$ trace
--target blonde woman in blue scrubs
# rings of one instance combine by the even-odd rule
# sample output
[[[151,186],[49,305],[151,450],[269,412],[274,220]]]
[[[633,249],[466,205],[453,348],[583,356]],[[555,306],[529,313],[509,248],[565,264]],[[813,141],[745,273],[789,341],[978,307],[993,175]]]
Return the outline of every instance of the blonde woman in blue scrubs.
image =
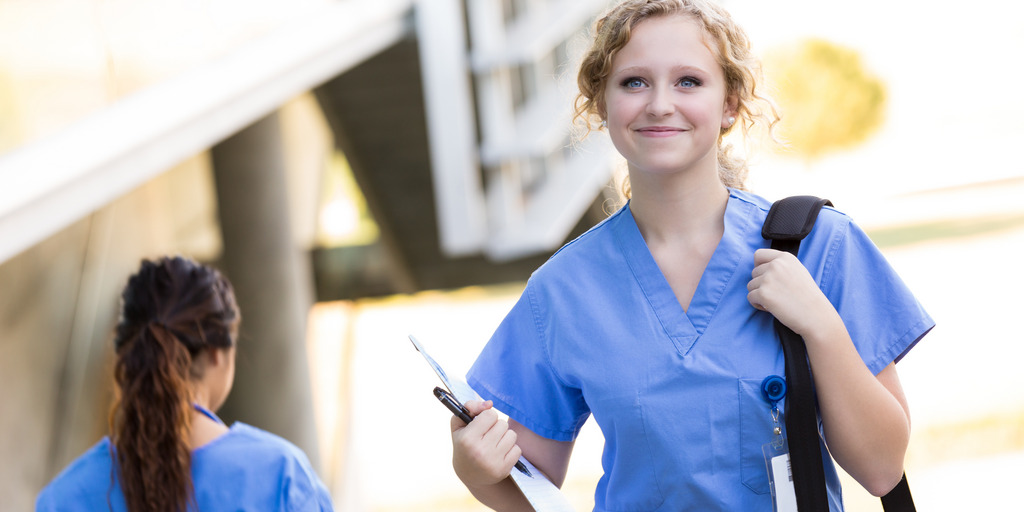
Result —
[[[130,278],[122,294],[122,311],[115,335],[117,400],[111,414],[111,433],[68,466],[38,495],[36,511],[182,512],[187,511],[332,511],[330,496],[303,452],[291,443],[275,435],[239,422],[227,427],[214,413],[225,401],[233,385],[235,350],[240,316],[231,284],[217,270],[180,257],[143,261],[137,273]]]
[[[743,190],[745,163],[729,156],[721,138],[737,125],[773,124],[778,118],[755,89],[758,68],[745,35],[724,10],[707,0],[626,0],[597,22],[595,38],[579,72],[578,115],[589,122],[601,122],[628,165],[628,204],[562,249],[532,275],[520,299],[497,329],[468,375],[469,382],[487,401],[466,404],[475,418],[469,425],[452,418],[453,464],[457,475],[480,501],[497,510],[531,510],[508,476],[521,453],[560,487],[581,425],[592,415],[604,434],[603,473],[595,492],[595,511],[709,510],[771,511],[773,505],[762,447],[773,438],[772,406],[760,393],[765,377],[784,374],[784,356],[772,326],[772,314],[805,339],[819,402],[822,447],[871,494],[884,495],[900,481],[910,430],[909,411],[895,365],[934,324],[866,235],[844,214],[826,207],[796,258],[770,249],[759,233],[771,202]],[[831,511],[843,510],[839,480],[828,455],[824,456]],[[500,420],[494,408],[508,414],[508,422]]]

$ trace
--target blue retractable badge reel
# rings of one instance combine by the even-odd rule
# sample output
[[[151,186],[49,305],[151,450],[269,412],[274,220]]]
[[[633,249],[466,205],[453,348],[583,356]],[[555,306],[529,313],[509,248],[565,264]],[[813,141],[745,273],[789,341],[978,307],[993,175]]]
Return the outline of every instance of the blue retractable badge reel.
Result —
[[[777,375],[772,375],[767,377],[762,381],[761,388],[762,396],[771,406],[771,414],[773,422],[773,433],[775,437],[773,443],[781,445],[782,441],[782,435],[781,424],[779,421],[779,412],[778,403],[786,396],[787,387],[785,379]]]

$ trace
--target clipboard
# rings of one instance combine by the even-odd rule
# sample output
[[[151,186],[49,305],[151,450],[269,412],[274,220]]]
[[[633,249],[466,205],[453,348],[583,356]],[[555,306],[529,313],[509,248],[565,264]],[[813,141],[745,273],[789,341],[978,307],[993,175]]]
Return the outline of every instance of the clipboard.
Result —
[[[562,492],[531,463],[524,457],[520,457],[520,461],[528,468],[532,476],[528,476],[518,471],[512,471],[510,476],[536,512],[576,512]],[[479,394],[474,390],[462,379],[450,377],[438,363],[430,356],[421,343],[413,335],[409,335],[409,339],[415,348],[424,358],[440,379],[445,388],[460,402],[464,403],[469,400],[482,400]]]

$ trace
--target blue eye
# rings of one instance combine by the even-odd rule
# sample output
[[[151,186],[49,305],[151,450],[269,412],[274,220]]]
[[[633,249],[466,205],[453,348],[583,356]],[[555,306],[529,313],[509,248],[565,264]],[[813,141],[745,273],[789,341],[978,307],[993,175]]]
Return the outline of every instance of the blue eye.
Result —
[[[621,85],[624,87],[632,89],[633,88],[639,88],[644,86],[645,84],[643,80],[635,77],[624,79]]]
[[[701,85],[701,81],[695,78],[691,77],[685,77],[680,79],[678,83],[681,87],[686,88],[692,88],[697,87]]]

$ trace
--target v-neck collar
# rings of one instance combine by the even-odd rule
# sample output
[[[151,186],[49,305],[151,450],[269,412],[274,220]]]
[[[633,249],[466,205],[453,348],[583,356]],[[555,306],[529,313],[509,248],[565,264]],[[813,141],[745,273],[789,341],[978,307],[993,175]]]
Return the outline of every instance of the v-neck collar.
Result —
[[[712,255],[701,277],[687,311],[683,309],[645,242],[627,203],[621,219],[614,227],[615,238],[637,282],[666,332],[682,355],[687,354],[708,326],[724,295],[728,284],[733,277],[743,257],[753,258],[753,254],[747,254],[742,241],[745,237],[735,230],[746,231],[753,205],[738,199],[731,189],[725,212],[723,236]]]

